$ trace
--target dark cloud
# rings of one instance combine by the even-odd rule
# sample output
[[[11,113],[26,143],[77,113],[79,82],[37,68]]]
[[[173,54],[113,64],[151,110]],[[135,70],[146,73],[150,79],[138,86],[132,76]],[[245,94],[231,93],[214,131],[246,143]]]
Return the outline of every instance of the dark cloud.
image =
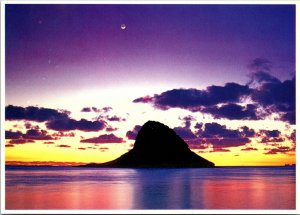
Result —
[[[126,119],[119,116],[113,115],[109,115],[108,113],[113,109],[110,107],[105,107],[103,108],[98,111],[100,114],[99,116],[94,119],[97,120],[104,120],[114,122],[119,122],[126,121]]]
[[[207,123],[198,126],[196,126],[200,128],[194,133],[188,128],[180,127],[180,131],[184,134],[182,136],[186,135],[183,139],[189,144],[190,149],[200,149],[209,148],[211,144],[212,148],[221,148],[236,147],[243,146],[251,142],[251,138],[261,138],[261,143],[266,143],[270,146],[277,142],[284,142],[285,140],[279,130],[260,130],[256,133],[255,130],[245,126],[235,129],[231,129],[223,125],[216,123]],[[254,149],[252,147],[248,147],[242,151]],[[296,136],[293,133],[291,138],[287,136],[288,139],[291,139]]]
[[[144,96],[146,97],[141,97],[134,100],[132,101],[135,103],[150,103],[154,101],[154,98],[150,96]]]
[[[246,85],[242,85],[235,83],[227,83],[223,86],[208,86],[205,90],[191,89],[174,89],[157,94],[153,96],[147,96],[135,99],[133,102],[138,103],[148,103],[159,109],[164,110],[172,108],[180,108],[195,112],[200,112],[212,115],[215,118],[219,119],[221,118],[233,120],[258,120],[263,119],[275,113],[279,115],[279,120],[287,122],[290,124],[295,124],[296,115],[295,104],[296,96],[295,77],[290,80],[282,81],[270,74],[269,72],[272,66],[271,62],[266,59],[258,58],[253,60],[249,67],[255,71],[251,75],[250,80]],[[244,104],[246,100],[248,103]]]
[[[291,148],[287,146],[280,146],[276,148],[270,148],[272,149],[267,148],[264,150],[269,150],[263,154],[271,155],[275,154],[280,153],[284,154],[292,151],[296,151],[295,150],[294,148]]]
[[[94,118],[99,121],[100,120],[105,120],[113,122],[119,122],[126,121],[126,119],[115,115],[111,116],[110,116],[105,113],[100,114],[98,117]]]
[[[85,107],[80,111],[83,112],[91,112],[92,111],[90,107]]]
[[[26,108],[15,106],[10,105],[6,107],[5,112],[6,120],[29,120],[39,122],[46,122],[46,127],[53,130],[60,131],[80,130],[89,132],[90,131],[98,131],[104,129],[106,125],[105,121],[101,120],[94,121],[90,121],[85,119],[78,120],[72,119],[69,116],[70,112],[63,110],[57,110],[46,108],[42,108],[30,106]]]
[[[76,134],[73,132],[66,132],[58,131],[60,132],[53,133],[52,136],[55,137],[60,137],[58,138],[63,137],[75,137]]]
[[[267,137],[279,137],[281,134],[282,133],[278,130],[260,130],[260,132],[259,130],[260,134],[265,135]]]
[[[104,107],[99,111],[106,113],[112,110],[114,108],[110,107]]]
[[[256,135],[256,131],[255,133],[254,129],[250,129],[249,127],[245,126],[244,126],[240,128],[240,132],[241,132],[243,137],[249,137],[247,138],[255,137]]]
[[[8,120],[28,120],[38,122],[43,122],[51,120],[63,118],[67,118],[69,117],[68,112],[64,111],[54,110],[56,109],[42,108],[30,106],[25,108],[18,106],[8,105],[5,109],[5,119]]]
[[[259,149],[252,147],[248,147],[241,149],[241,151],[256,151]]]
[[[279,142],[283,142],[286,140],[282,137],[277,137],[279,138],[273,137],[275,138],[269,137],[262,137],[260,142],[263,143],[268,143],[272,142],[273,143]]]
[[[119,129],[118,128],[114,128],[109,126],[109,127],[106,128],[106,131],[109,132],[115,131]]]
[[[247,127],[243,127],[240,129],[230,129],[225,126],[226,125],[221,125],[217,123],[208,123],[204,124],[203,129],[199,129],[197,133],[199,138],[202,138],[204,143],[211,144],[212,144],[214,148],[219,148],[236,147],[244,145],[251,142],[252,141],[248,138],[251,137],[252,133],[248,132],[251,130]]]
[[[40,140],[53,140],[56,138],[54,138],[50,135],[49,135],[47,131],[43,130],[39,130],[31,129],[29,130],[27,130],[26,134],[24,134],[21,136],[25,139]]]
[[[113,115],[115,116],[110,116],[112,117],[108,116],[105,118],[109,121],[114,121],[119,122],[127,120],[125,119],[120,117]]]
[[[281,145],[280,144],[276,142],[272,142],[274,143],[269,143],[266,145],[271,146],[277,147]]]
[[[296,130],[294,129],[291,134],[287,136],[287,137],[291,142],[295,144],[296,142]]]
[[[34,140],[26,139],[13,139],[8,142],[11,144],[21,144],[30,143],[34,143],[35,141]]]
[[[20,140],[20,142],[27,142],[24,140],[53,140],[57,139],[48,134],[48,132],[44,130],[34,129],[30,129],[24,134],[19,131],[14,131],[8,130],[10,131],[5,131],[5,139],[9,139]]]
[[[253,86],[266,83],[280,83],[280,80],[270,74],[266,72],[260,71],[256,72],[255,72],[251,74],[251,79],[249,83],[247,84],[250,85],[255,85]]]
[[[226,83],[224,87],[222,86],[213,86],[207,87],[207,97],[209,98],[207,103],[204,103],[204,106],[230,102],[238,102],[243,96],[247,96],[251,93],[251,89],[247,86],[245,86],[235,83]]]
[[[191,126],[191,121],[195,121],[196,120],[193,116],[189,115],[182,118],[180,116],[179,119],[184,121],[184,127],[177,127],[173,128],[173,129],[178,136],[179,136],[187,142],[190,141],[195,140],[197,137],[190,128]]]
[[[253,101],[261,105],[267,110],[272,113],[280,113],[280,120],[288,122],[291,124],[295,124],[295,116],[296,118],[295,107],[296,94],[295,77],[291,80],[286,80],[282,82],[280,81],[276,81],[263,83],[260,87],[253,90],[251,97]]]
[[[80,147],[77,149],[82,150],[86,150],[86,148]]]
[[[99,113],[101,110],[95,107],[92,107],[92,110],[97,113]]]
[[[57,145],[56,147],[65,148],[70,148],[71,146],[64,144],[59,144],[61,145]]]
[[[25,125],[24,125],[26,129],[40,129],[38,125],[34,126],[29,122],[25,122]]]
[[[184,121],[185,126],[186,128],[190,128],[191,124],[191,121],[195,121],[196,120],[195,117],[194,117],[190,115],[184,117],[183,118],[179,117],[180,120]]]
[[[250,88],[247,86],[240,85],[236,83],[228,83],[224,86],[209,86],[206,90],[188,89],[175,89],[168,91],[164,92],[159,95],[155,95],[151,99],[147,97],[147,99],[139,98],[133,101],[134,102],[152,103],[156,107],[163,110],[171,108],[177,108],[175,107],[181,108],[188,109],[192,111],[196,111],[203,106],[208,106],[215,105],[221,103],[232,102],[236,102],[240,101],[240,98],[244,96],[249,95],[251,92]]]
[[[212,106],[201,109],[201,112],[210,114],[215,118],[217,119],[224,118],[232,120],[256,120],[261,119],[257,112],[257,106],[252,104],[249,104],[244,106],[236,104],[230,103],[229,104],[225,104],[221,106]]]
[[[96,143],[94,144],[103,143],[122,143],[124,142],[123,138],[118,137],[113,134],[105,134],[103,135],[99,135],[101,136],[85,139],[84,139],[79,142],[86,143]]]
[[[280,120],[281,119],[283,121],[289,122],[291,124],[295,125],[296,123],[296,111],[292,110],[294,111],[289,111],[285,113],[282,113],[281,116]]]
[[[242,146],[246,144],[251,142],[249,138],[206,138],[205,140],[207,144],[212,144],[214,149],[218,148],[222,148],[235,147]]]
[[[208,152],[232,152],[228,149],[220,148],[213,148],[213,149]]]
[[[82,108],[81,112],[92,112],[99,113],[101,110],[95,107],[85,107],[83,108]]]
[[[104,121],[90,121],[85,119],[77,120],[72,119],[68,118],[63,118],[61,119],[57,119],[46,123],[47,128],[50,129],[58,131],[64,131],[79,130],[87,132],[97,131],[101,130],[105,128],[106,124]]]
[[[22,137],[23,133],[20,131],[14,131],[8,130],[10,131],[5,131],[5,139],[18,139]]]
[[[14,147],[14,145],[12,144],[6,144],[5,147]]]
[[[140,130],[142,126],[138,125],[136,125],[133,130],[129,131],[127,131],[126,136],[127,138],[131,140],[135,140],[137,135]]]
[[[206,123],[204,126],[204,130],[200,130],[198,133],[200,137],[209,138],[236,138],[243,137],[242,133],[239,130],[227,129],[226,126],[218,124],[219,123]]]
[[[192,132],[190,128],[186,127],[176,127],[172,130],[174,130],[176,134],[180,136],[182,139],[187,140],[194,139],[198,137]]]
[[[257,135],[254,130],[249,128],[246,126],[236,129],[228,129],[225,125],[221,125],[217,123],[207,123],[203,124],[198,124],[196,133],[193,134],[189,128],[181,128],[185,133],[186,131],[186,136],[185,141],[189,144],[190,148],[196,149],[200,149],[207,148],[211,145],[215,148],[223,148],[243,146],[244,145],[251,142],[250,138],[256,137]]]
[[[208,144],[204,144],[195,142],[189,142],[188,140],[187,144],[188,143],[190,149],[205,149],[209,148]],[[203,142],[205,142],[204,140]]]
[[[190,115],[184,117],[183,118],[179,117],[180,120],[189,121],[195,121],[196,119],[196,118]]]
[[[285,140],[282,136],[280,131],[278,130],[260,130],[259,133],[259,135],[261,138],[260,142],[262,143],[279,142],[284,142]]]
[[[201,130],[203,126],[203,123],[195,123],[197,124],[193,127],[196,129],[200,129]]]
[[[48,142],[44,142],[43,144],[54,144],[54,142],[50,141],[46,141]]]

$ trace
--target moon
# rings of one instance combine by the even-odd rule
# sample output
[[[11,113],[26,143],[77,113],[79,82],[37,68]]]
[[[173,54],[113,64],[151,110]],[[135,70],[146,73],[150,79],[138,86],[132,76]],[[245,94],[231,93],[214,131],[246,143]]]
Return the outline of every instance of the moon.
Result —
[[[125,24],[121,24],[121,29],[124,30],[126,29],[126,25]]]

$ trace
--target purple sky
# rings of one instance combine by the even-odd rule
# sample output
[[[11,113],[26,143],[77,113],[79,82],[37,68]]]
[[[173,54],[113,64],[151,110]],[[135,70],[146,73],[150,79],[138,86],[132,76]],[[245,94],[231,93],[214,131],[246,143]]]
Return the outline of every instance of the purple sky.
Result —
[[[51,93],[71,92],[75,85],[77,89],[97,88],[102,87],[106,89],[120,86],[124,87],[132,85],[150,86],[163,85],[171,88],[204,88],[209,85],[222,85],[227,82],[245,83],[250,79],[247,75],[251,72],[248,67],[251,61],[256,58],[266,59],[272,63],[272,75],[282,80],[292,77],[295,73],[295,7],[290,5],[6,5],[6,103],[24,104],[25,100],[38,94],[46,97]],[[120,25],[125,23],[126,29],[122,30]]]
[[[5,116],[6,120],[5,131],[7,150],[6,159],[11,161],[22,160],[44,160],[45,149],[49,160],[66,161],[102,162],[108,161],[126,152],[132,143],[140,127],[148,120],[159,121],[174,129],[189,145],[192,149],[219,165],[275,165],[295,162],[295,121],[296,117],[295,74],[295,5],[112,5],[55,5],[5,4],[5,96]],[[101,156],[96,152],[103,149],[92,145],[109,144],[102,147],[110,148]],[[73,155],[66,158],[60,154],[66,149]],[[93,155],[84,153],[90,150],[94,150]],[[226,157],[215,155],[224,152]],[[49,144],[41,141],[53,142],[53,147]]]

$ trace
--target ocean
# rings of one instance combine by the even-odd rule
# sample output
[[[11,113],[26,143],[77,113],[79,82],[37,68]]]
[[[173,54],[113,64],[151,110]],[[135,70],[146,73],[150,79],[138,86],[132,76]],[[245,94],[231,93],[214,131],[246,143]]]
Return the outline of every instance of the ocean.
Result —
[[[157,209],[203,209],[207,210],[214,209],[266,209],[270,210],[277,209],[296,209],[296,172],[295,167],[236,167],[167,169],[99,168],[65,167],[6,167],[5,174],[5,206],[6,210],[33,209],[45,210],[76,209],[106,210]]]

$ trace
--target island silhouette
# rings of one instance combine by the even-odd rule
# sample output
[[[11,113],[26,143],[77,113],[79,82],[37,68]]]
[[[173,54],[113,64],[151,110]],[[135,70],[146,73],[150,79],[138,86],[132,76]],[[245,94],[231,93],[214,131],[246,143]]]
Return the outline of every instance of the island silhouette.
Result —
[[[109,162],[97,164],[98,163],[92,163],[80,166],[82,167],[100,167],[133,168],[193,168],[214,167],[215,165],[211,162],[198,155],[190,150],[188,145],[181,137],[176,134],[174,130],[159,122],[153,121],[147,121],[141,128],[137,135],[133,148],[118,158]]]

